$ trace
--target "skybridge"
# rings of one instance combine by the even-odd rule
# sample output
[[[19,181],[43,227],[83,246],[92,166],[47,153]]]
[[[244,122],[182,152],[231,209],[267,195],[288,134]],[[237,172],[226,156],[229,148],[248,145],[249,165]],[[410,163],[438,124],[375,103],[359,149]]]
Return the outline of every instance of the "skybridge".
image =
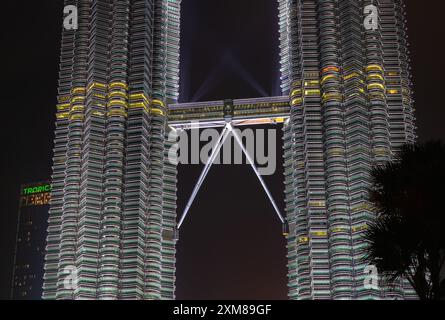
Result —
[[[230,100],[232,99],[206,102],[198,102],[175,104],[169,105],[168,112],[168,124],[175,129],[184,130],[196,128],[224,127],[214,148],[195,186],[178,224],[175,237],[178,238],[178,232],[187,216],[188,212],[212,165],[223,144],[230,135],[234,136],[235,140],[245,155],[261,184],[283,226],[283,235],[287,236],[289,227],[275,202],[262,177],[255,165],[254,160],[244,146],[241,138],[234,128],[238,126],[283,123],[289,118],[290,111],[289,100],[289,96],[277,96],[273,97],[268,97]]]
[[[290,113],[289,96],[275,96],[273,97],[267,97],[246,99],[224,100],[205,102],[198,102],[174,104],[169,105],[168,116],[170,126],[176,129],[189,129],[196,126],[200,128],[219,127],[224,127],[229,121],[235,126],[282,123],[288,118]]]

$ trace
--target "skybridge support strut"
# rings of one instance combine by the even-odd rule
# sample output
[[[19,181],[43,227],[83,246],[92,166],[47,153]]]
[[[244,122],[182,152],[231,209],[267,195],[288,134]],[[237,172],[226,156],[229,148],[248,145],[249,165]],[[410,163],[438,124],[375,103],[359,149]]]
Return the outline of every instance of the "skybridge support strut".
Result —
[[[228,125],[231,132],[235,138],[235,139],[245,155],[251,166],[258,178],[272,205],[275,210],[275,211],[283,226],[283,235],[287,235],[288,233],[288,227],[287,223],[281,214],[274,200],[263,179],[261,175],[255,165],[254,161],[244,146],[242,142],[242,140],[239,135],[234,129],[230,123]]]
[[[208,160],[197,182],[190,198],[185,208],[177,228],[179,229],[182,225],[195,198],[204,180],[221,148],[230,133],[228,125],[226,125],[218,139],[216,144],[212,151],[211,155]]]
[[[176,238],[178,238],[178,234],[179,230],[182,225],[197,194],[213,163],[221,148],[224,144],[230,133],[232,133],[236,141],[242,150],[258,178],[270,201],[275,211],[283,226],[283,235],[287,235],[289,231],[288,225],[279,210],[261,175],[256,167],[254,162],[250,155],[244,146],[241,139],[239,135],[234,129],[231,123],[229,121],[225,126],[220,136],[219,136],[216,144],[212,151],[211,155],[206,164],[196,184],[188,202],[184,210],[181,218],[178,224]]]

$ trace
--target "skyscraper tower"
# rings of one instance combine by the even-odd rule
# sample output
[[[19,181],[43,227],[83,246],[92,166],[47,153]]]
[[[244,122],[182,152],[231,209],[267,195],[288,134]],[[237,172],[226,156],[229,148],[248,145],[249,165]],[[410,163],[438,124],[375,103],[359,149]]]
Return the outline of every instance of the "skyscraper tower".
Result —
[[[63,30],[62,41],[52,184],[52,199],[50,211],[45,268],[43,298],[51,299],[174,299],[176,168],[165,160],[166,106],[176,101],[178,93],[179,39],[180,0],[65,0],[65,6],[75,6],[78,11],[78,29]]]
[[[368,199],[368,189],[371,185],[370,172],[373,165],[382,164],[391,159],[404,143],[414,143],[416,138],[405,20],[405,8],[402,0],[279,0],[282,85],[283,94],[289,94],[291,110],[289,122],[284,129],[286,205],[286,213],[290,228],[288,239],[288,260],[289,298],[294,299],[345,299],[406,298],[412,294],[404,282],[391,290],[383,288],[380,283],[369,285],[372,270],[361,262],[366,245],[362,239],[363,232],[376,216]]]

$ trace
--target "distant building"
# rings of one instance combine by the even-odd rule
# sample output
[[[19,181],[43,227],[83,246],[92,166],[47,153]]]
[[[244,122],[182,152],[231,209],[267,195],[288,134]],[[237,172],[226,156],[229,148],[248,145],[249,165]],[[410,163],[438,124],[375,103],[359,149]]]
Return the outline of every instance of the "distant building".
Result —
[[[42,293],[44,257],[46,240],[50,193],[51,187],[50,182],[42,182],[38,183],[21,185],[20,201],[19,205],[17,234],[15,255],[13,271],[11,299],[41,299]]]

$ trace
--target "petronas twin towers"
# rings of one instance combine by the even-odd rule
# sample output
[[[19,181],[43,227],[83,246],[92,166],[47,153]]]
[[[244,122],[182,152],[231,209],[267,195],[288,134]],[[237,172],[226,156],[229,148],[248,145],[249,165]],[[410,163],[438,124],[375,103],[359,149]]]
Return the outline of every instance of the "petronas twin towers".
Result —
[[[173,127],[168,123],[186,118],[188,107],[181,109],[177,102],[179,83],[180,0],[66,0],[65,5],[75,6],[78,11],[78,28],[73,30],[63,29],[52,182],[52,191],[46,255],[43,299],[175,299],[175,266],[177,217],[176,210],[176,165],[167,159],[170,146],[176,142],[166,139]],[[285,205],[287,230],[289,299],[363,299],[394,298],[403,299],[415,297],[405,281],[391,289],[377,283],[369,284],[370,268],[361,261],[366,248],[361,236],[376,214],[368,200],[371,166],[389,161],[403,144],[415,142],[416,137],[403,0],[278,0],[282,91],[289,101],[284,128]],[[199,114],[224,115],[223,106],[212,104],[212,108],[203,107]],[[183,110],[179,119],[172,110]]]
[[[174,297],[175,268],[176,170],[165,158],[168,103],[175,102],[178,94],[180,0],[151,1],[143,0],[68,0],[64,3],[78,8],[78,30],[63,30],[58,103],[52,184],[53,188],[50,212],[44,282],[44,299],[166,299]]]

